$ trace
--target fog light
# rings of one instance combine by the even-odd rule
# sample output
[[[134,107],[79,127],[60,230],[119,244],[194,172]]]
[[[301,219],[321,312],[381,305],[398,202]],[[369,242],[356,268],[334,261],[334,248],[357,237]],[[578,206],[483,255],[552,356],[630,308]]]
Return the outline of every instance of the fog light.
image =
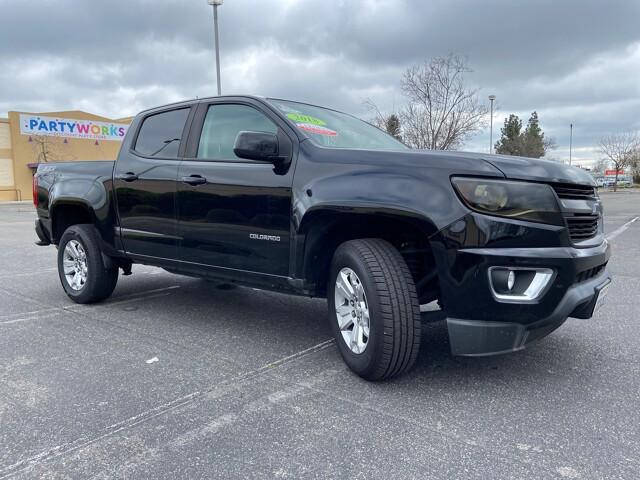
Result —
[[[553,279],[554,273],[553,269],[541,268],[509,267],[491,267],[489,270],[489,280],[492,292],[494,296],[498,301],[515,303],[529,303],[534,302],[543,295]]]

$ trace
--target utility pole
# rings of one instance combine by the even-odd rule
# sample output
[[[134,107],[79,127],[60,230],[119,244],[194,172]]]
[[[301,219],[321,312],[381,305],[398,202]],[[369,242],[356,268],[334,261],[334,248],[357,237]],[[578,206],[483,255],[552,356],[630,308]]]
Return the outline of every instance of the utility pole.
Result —
[[[494,95],[489,95],[490,105],[490,154],[494,153],[493,152],[493,142],[492,138],[493,120],[493,109],[494,101],[497,97]]]
[[[219,97],[221,94],[221,84],[220,65],[219,44],[218,21],[218,7],[222,5],[224,0],[207,0],[208,4],[213,6],[214,18],[214,25],[215,47],[216,64],[217,84],[217,93]]]
[[[574,124],[570,123],[570,141],[569,160],[569,165],[573,164],[572,163],[572,135],[573,125]]]

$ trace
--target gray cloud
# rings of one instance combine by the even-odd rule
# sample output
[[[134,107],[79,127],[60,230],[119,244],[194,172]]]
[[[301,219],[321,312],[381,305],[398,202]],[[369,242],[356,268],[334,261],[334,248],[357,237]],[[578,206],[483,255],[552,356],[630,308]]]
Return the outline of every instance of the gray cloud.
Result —
[[[554,156],[565,158],[569,123],[575,123],[574,142],[578,158],[593,159],[598,138],[611,131],[640,128],[640,32],[636,24],[640,14],[640,2],[586,0],[519,2],[508,1],[336,0],[327,3],[314,0],[227,0],[220,10],[223,86],[225,93],[253,93],[298,99],[326,105],[367,116],[363,101],[369,98],[388,111],[403,103],[398,83],[405,67],[429,57],[454,52],[467,56],[474,71],[468,79],[484,95],[497,94],[499,108],[493,127],[498,131],[504,117],[513,112],[525,118],[536,109],[547,134],[556,138],[559,147]],[[215,93],[211,10],[204,0],[126,0],[109,2],[0,0],[0,114],[9,110],[33,110],[84,109],[114,117],[129,115],[140,109],[178,99]],[[488,132],[481,133],[466,146],[470,149],[488,150]]]

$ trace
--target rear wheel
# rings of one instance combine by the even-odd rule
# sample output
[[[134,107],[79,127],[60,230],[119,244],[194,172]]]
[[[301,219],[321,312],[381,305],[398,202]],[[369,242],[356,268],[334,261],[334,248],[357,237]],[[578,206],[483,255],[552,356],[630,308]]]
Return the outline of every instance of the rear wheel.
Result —
[[[389,242],[379,239],[359,239],[344,243],[337,249],[332,262],[327,294],[329,306],[329,322],[343,359],[354,372],[368,380],[383,380],[400,374],[411,368],[419,351],[421,326],[419,306],[415,286],[410,271],[401,255]]]
[[[58,250],[58,272],[63,287],[67,295],[76,303],[94,303],[105,299],[111,295],[116,285],[118,277],[118,267],[109,268],[105,265],[101,250],[99,238],[94,226],[89,224],[70,225],[61,237]]]

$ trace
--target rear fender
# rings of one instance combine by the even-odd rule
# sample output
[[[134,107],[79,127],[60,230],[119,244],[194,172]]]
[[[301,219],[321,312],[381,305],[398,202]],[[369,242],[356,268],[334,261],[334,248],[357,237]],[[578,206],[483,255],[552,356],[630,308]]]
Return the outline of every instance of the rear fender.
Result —
[[[56,244],[60,237],[59,227],[60,223],[59,213],[69,208],[74,208],[85,212],[86,216],[97,229],[102,239],[109,245],[113,245],[114,235],[115,216],[112,212],[109,194],[103,182],[97,179],[77,178],[65,178],[53,184],[49,193],[49,217],[51,221],[52,237]]]

